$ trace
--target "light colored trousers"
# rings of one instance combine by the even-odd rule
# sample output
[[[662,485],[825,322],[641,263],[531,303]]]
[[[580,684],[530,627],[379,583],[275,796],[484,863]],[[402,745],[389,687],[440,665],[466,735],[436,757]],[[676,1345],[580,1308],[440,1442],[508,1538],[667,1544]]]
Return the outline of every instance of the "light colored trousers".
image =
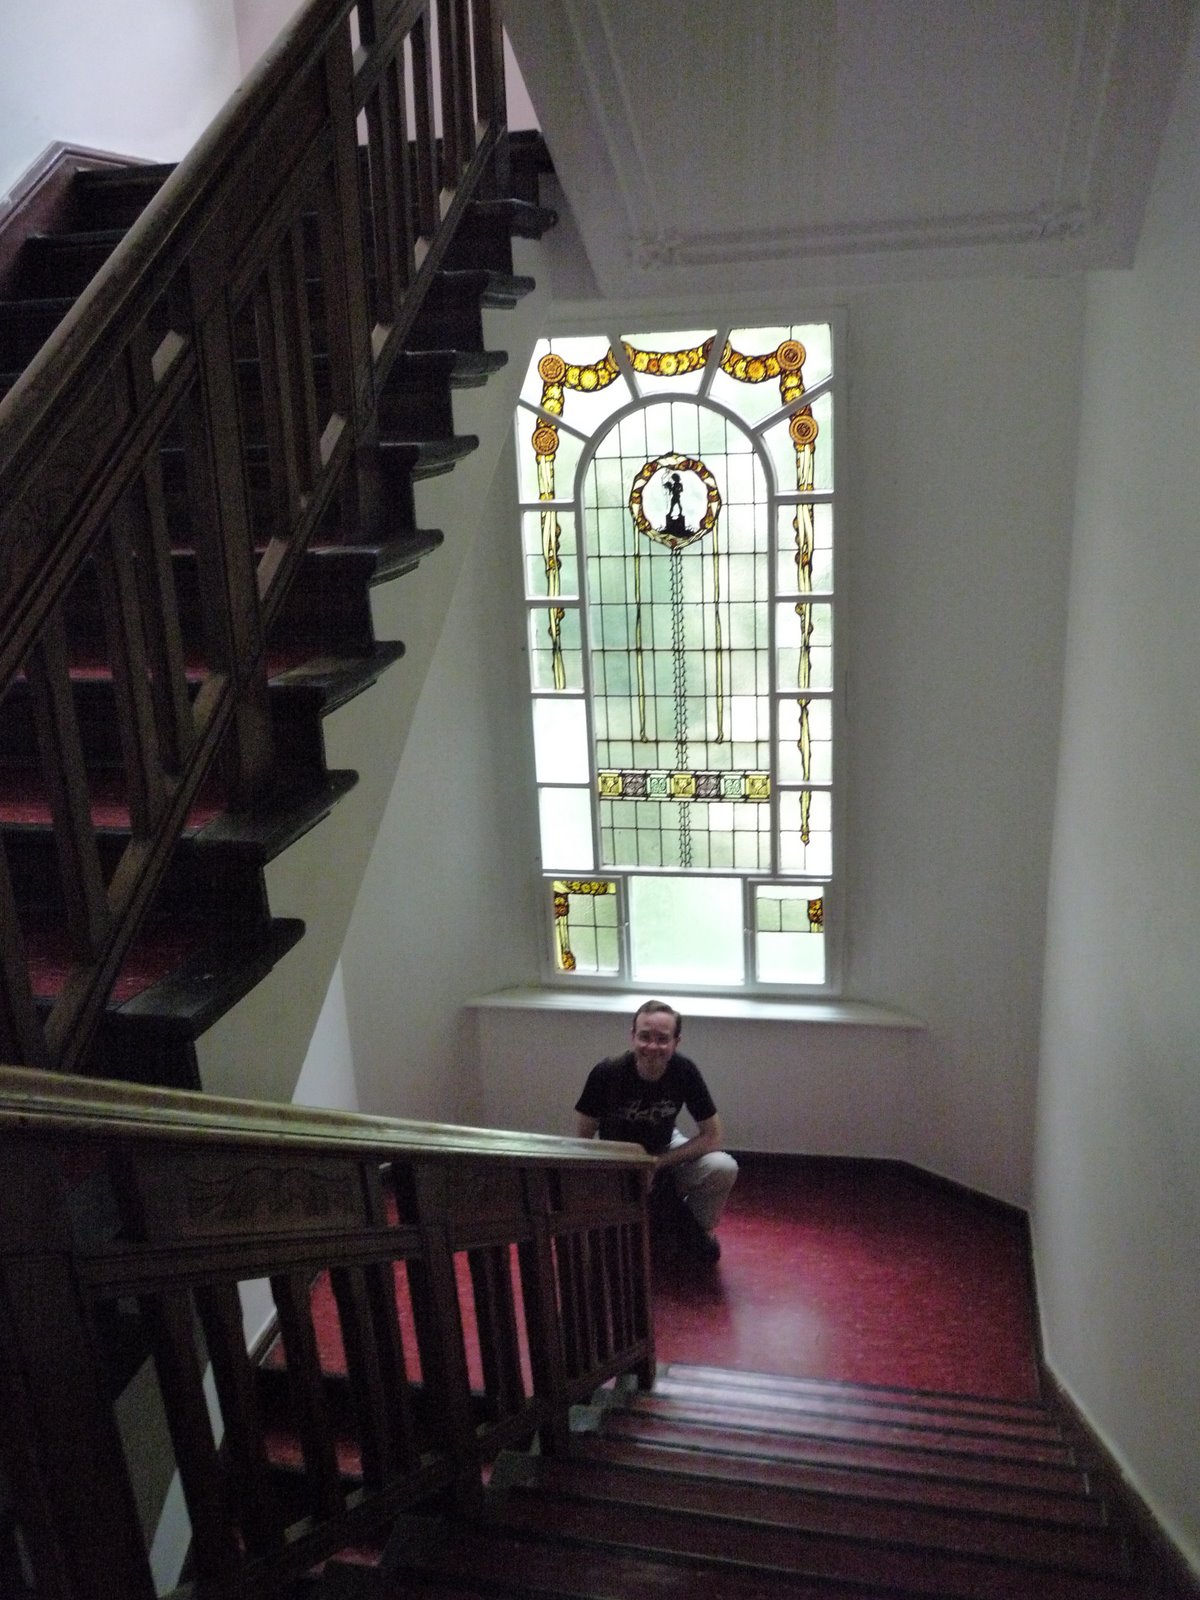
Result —
[[[672,1168],[671,1173],[680,1196],[684,1199],[698,1222],[710,1233],[717,1226],[738,1173],[737,1161],[725,1151],[715,1151]],[[685,1136],[677,1129],[672,1133],[671,1148],[687,1143]]]

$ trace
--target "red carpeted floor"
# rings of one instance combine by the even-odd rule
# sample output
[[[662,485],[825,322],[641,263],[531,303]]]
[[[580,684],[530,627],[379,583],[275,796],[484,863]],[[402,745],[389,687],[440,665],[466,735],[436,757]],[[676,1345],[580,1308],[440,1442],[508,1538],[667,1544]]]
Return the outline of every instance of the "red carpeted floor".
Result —
[[[911,1169],[880,1163],[761,1157],[745,1160],[719,1232],[723,1259],[710,1268],[678,1255],[656,1267],[655,1320],[658,1359],[1023,1400],[1039,1393],[1025,1226],[1021,1215],[926,1179]]]

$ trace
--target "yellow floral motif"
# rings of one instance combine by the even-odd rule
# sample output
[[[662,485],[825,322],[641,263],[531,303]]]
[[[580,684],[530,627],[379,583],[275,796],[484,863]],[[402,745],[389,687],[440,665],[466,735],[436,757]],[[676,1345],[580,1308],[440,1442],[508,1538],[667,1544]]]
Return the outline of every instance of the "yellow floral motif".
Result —
[[[673,798],[694,798],[696,791],[696,781],[693,773],[677,772],[671,775],[671,793]]]
[[[769,800],[771,787],[769,774],[746,774],[746,796],[748,800],[762,801]]]
[[[612,772],[601,772],[598,776],[598,790],[601,797],[610,798],[619,798],[623,793],[623,780],[620,773]]]
[[[552,885],[555,897],[556,914],[558,914],[559,899],[562,898],[565,912],[566,896],[573,894],[596,896],[616,893],[616,885],[610,880],[555,880]]]
[[[670,352],[656,352],[636,350],[632,345],[624,344],[625,351],[634,371],[655,376],[674,377],[702,368],[707,362],[712,343],[711,339],[693,348]]]
[[[823,929],[824,913],[824,902],[822,897],[808,901],[807,909],[810,928],[811,932],[818,932]]]

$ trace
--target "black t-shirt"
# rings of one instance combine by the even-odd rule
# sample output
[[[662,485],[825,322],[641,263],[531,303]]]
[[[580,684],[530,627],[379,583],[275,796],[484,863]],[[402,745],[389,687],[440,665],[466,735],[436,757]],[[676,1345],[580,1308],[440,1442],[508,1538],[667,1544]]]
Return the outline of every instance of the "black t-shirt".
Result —
[[[600,1062],[591,1070],[575,1109],[579,1113],[599,1121],[599,1138],[640,1144],[651,1155],[667,1150],[679,1111],[685,1106],[697,1124],[716,1114],[716,1108],[699,1069],[691,1059],[678,1054],[671,1058],[662,1077],[653,1083],[638,1076],[633,1051]]]

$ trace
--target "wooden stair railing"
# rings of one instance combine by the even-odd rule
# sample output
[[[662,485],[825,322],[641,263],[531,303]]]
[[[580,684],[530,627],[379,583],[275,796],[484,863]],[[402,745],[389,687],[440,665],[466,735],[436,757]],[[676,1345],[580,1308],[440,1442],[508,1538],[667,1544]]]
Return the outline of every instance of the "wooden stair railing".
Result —
[[[118,1309],[136,1308],[153,1362],[191,1525],[190,1589],[206,1597],[275,1593],[330,1554],[387,1527],[400,1510],[431,1502],[476,1508],[485,1467],[504,1448],[538,1439],[544,1453],[566,1448],[569,1408],[621,1372],[649,1386],[654,1370],[645,1203],[652,1164],[637,1147],[427,1124],[195,1095],[0,1067],[0,1125],[6,1173],[0,1196],[0,1456],[36,1595],[51,1600],[152,1600],[154,1585],[115,1405],[101,1331]],[[286,1426],[303,1459],[282,1488],[256,1364],[247,1352],[239,1284],[269,1279],[286,1363]],[[344,1351],[341,1403],[334,1404],[314,1316],[313,1281],[326,1283]],[[85,1168],[109,1200],[110,1226],[81,1225],[71,1194]],[[483,1378],[470,1378],[476,1340]]]
[[[389,465],[379,446],[379,400],[440,260],[469,201],[495,197],[508,172],[501,39],[491,0],[311,0],[197,146],[172,174],[0,405],[0,698],[18,686],[29,699],[35,761],[54,822],[55,854],[70,950],[68,975],[47,1015],[40,1014],[29,980],[26,940],[6,851],[0,848],[0,1058],[69,1072],[82,1067],[99,1017],[201,786],[216,772],[229,804],[245,808],[270,790],[277,768],[267,704],[266,634],[317,529],[351,543],[369,537],[388,513]],[[96,606],[98,595],[131,833],[115,864],[98,843],[85,764],[89,732],[72,689],[71,610]],[[167,506],[180,478],[186,483],[201,620],[189,627],[176,594]]]

